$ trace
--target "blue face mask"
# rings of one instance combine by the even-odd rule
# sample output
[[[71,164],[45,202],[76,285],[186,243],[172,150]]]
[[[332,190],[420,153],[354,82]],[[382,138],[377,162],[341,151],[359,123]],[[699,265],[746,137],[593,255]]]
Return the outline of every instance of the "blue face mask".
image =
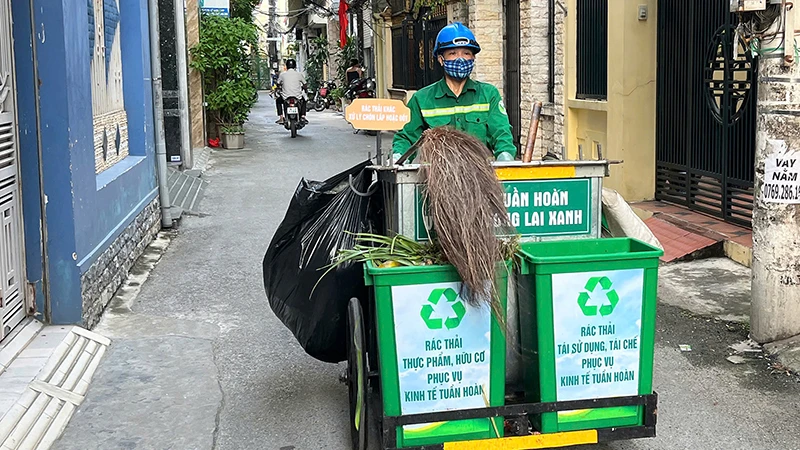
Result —
[[[446,74],[451,77],[460,80],[469,77],[473,70],[475,62],[474,59],[457,58],[453,60],[444,60],[443,67]]]

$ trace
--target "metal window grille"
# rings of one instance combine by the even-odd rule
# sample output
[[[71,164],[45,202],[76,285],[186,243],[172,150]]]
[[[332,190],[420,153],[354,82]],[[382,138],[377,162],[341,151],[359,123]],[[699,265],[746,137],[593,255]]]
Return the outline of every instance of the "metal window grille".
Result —
[[[594,99],[605,100],[607,96],[608,42],[608,0],[578,0],[577,5],[577,88],[576,97],[580,99]]]

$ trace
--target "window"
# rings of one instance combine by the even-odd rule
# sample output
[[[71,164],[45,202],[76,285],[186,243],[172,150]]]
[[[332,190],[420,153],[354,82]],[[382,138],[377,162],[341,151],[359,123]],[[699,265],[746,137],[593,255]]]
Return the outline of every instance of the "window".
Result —
[[[408,44],[407,40],[404,36],[404,31],[408,28],[404,25],[400,25],[392,28],[392,57],[393,87],[398,88],[405,89],[409,87],[408,72],[409,74],[408,63]]]
[[[590,99],[603,100],[607,99],[608,61],[608,0],[577,0],[577,49],[576,53],[577,81],[577,87],[576,98],[581,99]]]

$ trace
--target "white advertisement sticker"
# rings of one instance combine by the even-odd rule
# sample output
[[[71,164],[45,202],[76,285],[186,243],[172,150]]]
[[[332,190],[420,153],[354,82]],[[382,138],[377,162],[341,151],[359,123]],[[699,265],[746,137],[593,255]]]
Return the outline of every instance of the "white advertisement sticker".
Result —
[[[776,151],[769,156],[765,162],[765,171],[764,182],[762,186],[761,193],[762,200],[769,203],[773,203],[796,204],[800,203],[800,180],[797,178],[800,173],[800,152],[787,150],[785,142],[779,141],[772,141],[771,144]]]

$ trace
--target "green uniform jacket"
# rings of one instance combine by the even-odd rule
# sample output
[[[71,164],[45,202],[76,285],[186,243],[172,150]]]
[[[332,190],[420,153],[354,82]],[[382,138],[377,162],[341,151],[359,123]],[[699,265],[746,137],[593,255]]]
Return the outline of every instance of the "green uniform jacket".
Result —
[[[444,78],[416,92],[407,104],[410,109],[410,120],[401,131],[396,134],[393,141],[393,154],[403,154],[418,140],[424,130],[441,126],[450,126],[470,134],[485,144],[496,156],[505,152],[513,156],[517,154],[507,114],[498,89],[489,84],[467,79],[460,96],[456,97],[447,85]]]

